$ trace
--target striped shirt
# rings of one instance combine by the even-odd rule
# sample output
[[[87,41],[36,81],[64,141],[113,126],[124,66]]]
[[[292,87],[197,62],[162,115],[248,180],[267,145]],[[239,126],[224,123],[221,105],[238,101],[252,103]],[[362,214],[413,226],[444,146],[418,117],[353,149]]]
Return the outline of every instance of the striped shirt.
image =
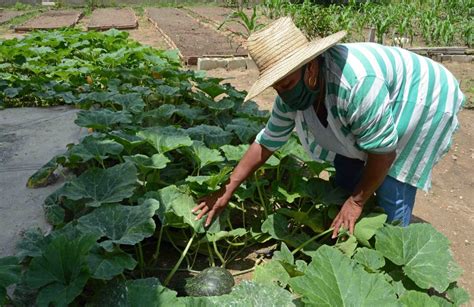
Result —
[[[450,147],[452,134],[458,127],[457,113],[465,99],[454,76],[443,66],[429,59],[400,48],[389,47],[371,43],[338,44],[323,53],[323,75],[325,79],[326,93],[324,103],[328,111],[328,125],[335,137],[335,141],[344,145],[344,156],[366,160],[368,153],[386,153],[396,150],[396,158],[388,173],[392,177],[400,181],[425,190],[431,188],[431,174],[433,166]],[[311,107],[303,111],[291,111],[278,96],[273,106],[270,118],[265,128],[257,135],[256,142],[273,151],[284,145],[295,128],[302,145],[313,159],[332,162],[336,154],[343,154],[322,147],[317,140],[317,135],[309,127],[307,119],[311,117],[308,112],[314,112]]]

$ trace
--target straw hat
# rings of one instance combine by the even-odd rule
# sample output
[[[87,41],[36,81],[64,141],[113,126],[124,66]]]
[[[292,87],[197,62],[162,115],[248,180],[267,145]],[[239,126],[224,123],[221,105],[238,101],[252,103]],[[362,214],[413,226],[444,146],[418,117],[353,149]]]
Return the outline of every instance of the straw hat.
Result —
[[[255,32],[248,38],[247,47],[250,55],[255,62],[260,72],[259,78],[250,89],[244,101],[250,100],[275,83],[296,70],[339,42],[346,35],[346,31],[341,31],[327,37],[320,39],[309,41],[303,33],[296,27],[291,18],[287,17],[283,17],[278,19],[259,31]]]

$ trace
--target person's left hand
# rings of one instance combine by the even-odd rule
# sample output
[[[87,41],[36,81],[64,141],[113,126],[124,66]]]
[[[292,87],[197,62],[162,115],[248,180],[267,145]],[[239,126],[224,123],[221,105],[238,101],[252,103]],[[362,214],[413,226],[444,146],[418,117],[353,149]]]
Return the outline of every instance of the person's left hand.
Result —
[[[346,200],[338,214],[333,221],[331,225],[334,229],[332,236],[333,239],[337,237],[340,227],[344,227],[345,229],[349,229],[349,233],[353,234],[354,227],[357,220],[360,216],[363,208],[363,204],[360,204],[354,200],[352,196]]]

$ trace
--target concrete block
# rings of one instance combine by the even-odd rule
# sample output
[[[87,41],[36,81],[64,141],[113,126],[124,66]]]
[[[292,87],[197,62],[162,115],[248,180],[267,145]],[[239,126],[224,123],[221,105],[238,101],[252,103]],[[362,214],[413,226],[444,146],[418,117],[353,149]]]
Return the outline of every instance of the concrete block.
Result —
[[[197,69],[200,70],[210,70],[218,68],[226,68],[228,62],[224,59],[210,58],[198,58],[197,63]]]
[[[450,55],[442,55],[440,56],[441,58],[441,62],[451,62],[452,60],[452,56]]]
[[[247,65],[246,60],[245,58],[231,58],[229,59],[228,60],[227,69],[230,70],[242,69],[246,69]]]
[[[252,60],[254,59],[248,58],[246,60],[246,65],[247,69],[251,69],[258,70],[258,68],[254,61]]]
[[[474,56],[470,55],[452,55],[451,57],[453,62],[468,63],[472,63],[474,59]]]

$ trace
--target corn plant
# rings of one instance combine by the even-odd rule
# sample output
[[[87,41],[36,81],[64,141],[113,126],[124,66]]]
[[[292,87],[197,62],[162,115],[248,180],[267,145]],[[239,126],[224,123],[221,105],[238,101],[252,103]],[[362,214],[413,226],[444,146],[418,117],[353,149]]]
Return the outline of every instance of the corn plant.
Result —
[[[259,22],[260,15],[256,14],[258,13],[255,6],[250,17],[242,10],[238,10],[233,12],[227,16],[223,22],[219,25],[218,30],[224,25],[228,23],[235,23],[239,24],[245,28],[245,32],[236,33],[246,38],[247,38],[254,32],[264,27],[266,25]]]

